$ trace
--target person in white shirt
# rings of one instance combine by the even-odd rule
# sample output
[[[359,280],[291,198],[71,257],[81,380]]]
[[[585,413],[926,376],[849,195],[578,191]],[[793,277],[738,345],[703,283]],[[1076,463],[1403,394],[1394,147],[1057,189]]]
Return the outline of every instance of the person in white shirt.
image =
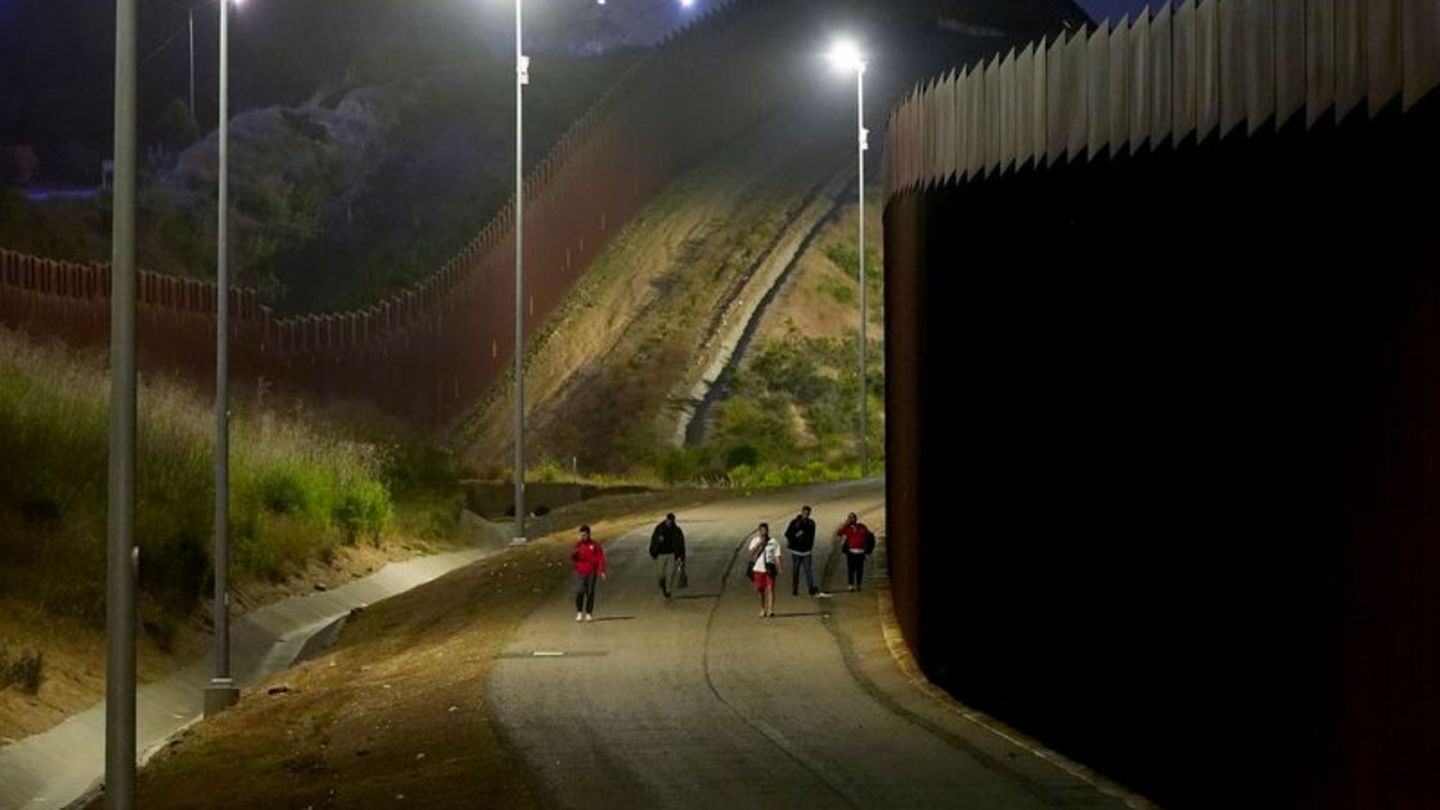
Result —
[[[775,585],[782,570],[782,557],[779,543],[770,536],[768,524],[762,522],[748,544],[748,572],[760,596],[762,618],[774,616]]]

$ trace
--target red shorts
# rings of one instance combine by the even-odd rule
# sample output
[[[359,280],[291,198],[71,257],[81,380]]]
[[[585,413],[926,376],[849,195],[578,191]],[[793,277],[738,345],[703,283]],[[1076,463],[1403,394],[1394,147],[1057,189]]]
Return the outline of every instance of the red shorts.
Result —
[[[775,578],[767,572],[755,572],[751,572],[753,582],[757,591],[762,592],[775,585]]]

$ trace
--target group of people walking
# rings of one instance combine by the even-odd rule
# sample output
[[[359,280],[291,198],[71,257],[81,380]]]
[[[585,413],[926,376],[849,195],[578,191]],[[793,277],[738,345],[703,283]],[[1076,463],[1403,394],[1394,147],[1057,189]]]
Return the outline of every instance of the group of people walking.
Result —
[[[760,596],[760,617],[774,617],[775,591],[784,566],[779,542],[771,536],[768,523],[761,522],[747,544],[748,560],[747,572]],[[821,595],[814,578],[813,556],[816,528],[811,509],[807,504],[789,524],[784,534],[791,559],[792,596],[799,596],[799,582],[803,571],[809,596]],[[848,514],[844,524],[833,533],[847,562],[847,589],[854,592],[862,588],[865,558],[874,551],[875,536],[853,512]]]
[[[760,597],[762,617],[774,617],[775,590],[784,568],[783,555],[779,542],[770,533],[768,523],[762,522],[746,542],[746,571]],[[649,547],[658,586],[665,599],[671,598],[674,590],[687,586],[685,534],[671,512],[652,531]],[[571,554],[576,576],[576,622],[593,621],[597,580],[606,577],[604,548],[592,538],[589,525],[581,525],[576,545]],[[792,596],[798,596],[802,572],[810,596],[822,595],[815,583],[813,560],[816,527],[811,507],[806,505],[787,527],[784,536],[791,560]],[[874,551],[875,536],[853,511],[834,533],[847,564],[847,590],[861,590],[866,557]]]

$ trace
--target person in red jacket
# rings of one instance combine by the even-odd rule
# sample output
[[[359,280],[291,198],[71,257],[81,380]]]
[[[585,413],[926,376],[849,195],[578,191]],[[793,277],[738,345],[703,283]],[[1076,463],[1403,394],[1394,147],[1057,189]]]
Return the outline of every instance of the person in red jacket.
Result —
[[[841,544],[841,550],[845,555],[847,563],[847,589],[851,591],[860,590],[863,577],[865,558],[874,548],[873,535],[865,524],[859,522],[856,513],[850,513],[847,517],[845,524],[835,533]]]
[[[602,579],[606,577],[606,566],[603,547],[592,539],[589,526],[583,524],[579,529],[579,540],[570,557],[574,563],[577,581],[576,604],[576,621],[593,621],[597,577]]]

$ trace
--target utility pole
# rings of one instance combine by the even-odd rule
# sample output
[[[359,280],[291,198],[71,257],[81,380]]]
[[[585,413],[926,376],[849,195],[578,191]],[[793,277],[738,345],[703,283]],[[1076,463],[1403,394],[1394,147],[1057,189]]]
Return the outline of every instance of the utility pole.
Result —
[[[868,385],[866,357],[867,349],[867,293],[865,235],[865,153],[868,149],[868,133],[864,124],[864,78],[866,63],[859,59],[856,68],[857,82],[858,158],[858,248],[860,320],[859,339],[860,405],[860,461],[862,478],[868,476]]]
[[[114,119],[114,188],[113,192],[109,455],[107,525],[105,761],[105,802],[108,810],[133,810],[136,761],[136,706],[135,595],[139,549],[134,544],[136,419],[137,415],[135,333],[136,287],[135,242],[137,174],[137,34],[138,0],[116,0],[116,42]]]
[[[199,122],[195,107],[195,52],[194,29],[194,9],[187,9],[189,34],[189,110],[192,121]]]
[[[515,43],[516,65],[515,104],[515,275],[515,446],[514,469],[514,504],[516,527],[514,543],[526,542],[524,495],[525,482],[524,419],[524,301],[523,254],[524,237],[523,178],[523,89],[529,79],[528,73],[529,59],[523,53],[522,24],[523,0],[515,0]]]
[[[214,467],[215,504],[214,519],[214,582],[212,679],[205,691],[204,707],[207,715],[217,713],[233,705],[238,699],[238,690],[234,685],[230,669],[230,621],[228,581],[229,545],[229,445],[228,366],[229,279],[228,266],[228,102],[229,0],[220,1],[219,111],[218,134],[218,202],[216,309],[216,367],[214,413],[216,437]]]

